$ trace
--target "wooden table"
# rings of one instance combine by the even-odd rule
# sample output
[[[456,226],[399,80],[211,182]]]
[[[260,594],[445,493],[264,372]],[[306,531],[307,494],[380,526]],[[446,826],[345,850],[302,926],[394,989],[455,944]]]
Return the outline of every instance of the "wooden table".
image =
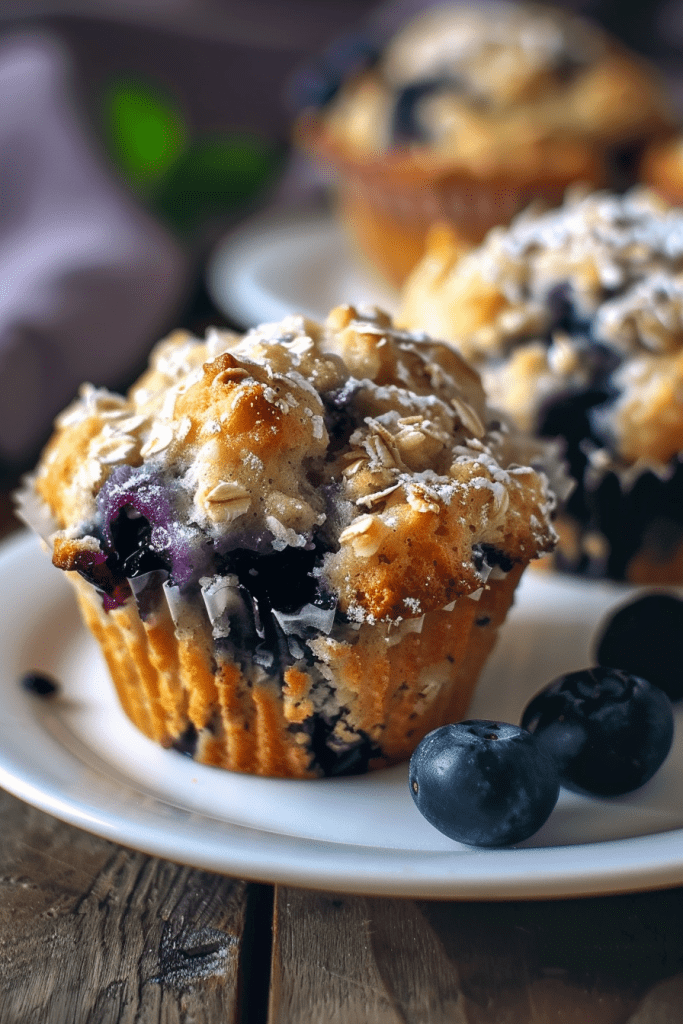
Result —
[[[683,889],[549,902],[435,902],[352,896],[252,883],[173,864],[105,841],[62,823],[0,790],[0,1024],[365,1024],[681,1024],[683,1020]],[[6,490],[0,497],[0,533],[13,529]]]

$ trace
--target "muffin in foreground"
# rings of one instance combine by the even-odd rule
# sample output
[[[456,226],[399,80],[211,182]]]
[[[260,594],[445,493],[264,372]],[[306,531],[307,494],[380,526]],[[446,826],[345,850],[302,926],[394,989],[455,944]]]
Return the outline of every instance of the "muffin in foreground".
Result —
[[[524,463],[530,449],[490,416],[478,376],[448,346],[394,328],[386,314],[340,306],[321,325],[296,316],[237,335],[212,329],[204,342],[179,332],[156,346],[148,370],[125,397],[87,386],[57,421],[55,433],[20,498],[25,517],[49,540],[55,564],[73,581],[86,622],[102,646],[124,710],[146,736],[206,763],[261,775],[301,777],[355,773],[405,759],[428,730],[462,715],[527,562],[553,548],[553,499],[545,473]]]
[[[548,206],[558,206],[568,185],[578,181],[616,188],[635,181],[638,154],[647,141],[673,129],[672,109],[654,70],[595,26],[567,12],[541,5],[500,2],[477,6],[446,4],[427,9],[389,40],[373,65],[358,74],[358,54],[346,81],[325,104],[310,107],[298,124],[299,139],[317,160],[332,167],[338,180],[340,214],[359,250],[389,279],[399,286],[423,254],[426,231],[435,222],[447,223],[463,249],[480,242],[491,227],[506,223],[534,199]],[[335,88],[331,81],[322,98]]]
[[[507,229],[494,229],[483,244],[463,258],[443,233],[434,232],[430,251],[408,282],[399,319],[406,325],[417,324],[450,341],[480,370],[491,404],[512,417],[520,427],[538,435],[564,437],[570,469],[578,484],[558,521],[559,542],[554,563],[562,569],[644,583],[682,583],[683,574],[683,210],[672,208],[647,190],[635,190],[623,196],[601,193],[568,199],[561,209],[541,215],[522,215]]]

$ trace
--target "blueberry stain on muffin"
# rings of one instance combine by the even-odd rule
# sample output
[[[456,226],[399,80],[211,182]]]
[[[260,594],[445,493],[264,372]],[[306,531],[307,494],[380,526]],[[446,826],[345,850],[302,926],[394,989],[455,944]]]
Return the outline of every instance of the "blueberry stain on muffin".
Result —
[[[125,397],[84,385],[79,398],[58,418],[55,433],[20,498],[24,513],[52,548],[54,564],[73,582],[86,623],[100,643],[125,712],[148,737],[206,764],[258,774],[303,777],[357,773],[405,759],[427,730],[444,719],[461,717],[528,561],[553,549],[555,498],[547,476],[555,471],[553,452],[509,429],[488,409],[479,376],[445,344],[396,328],[385,313],[340,305],[322,325],[296,315],[241,335],[212,329],[203,340],[179,332],[156,346],[148,369]]]

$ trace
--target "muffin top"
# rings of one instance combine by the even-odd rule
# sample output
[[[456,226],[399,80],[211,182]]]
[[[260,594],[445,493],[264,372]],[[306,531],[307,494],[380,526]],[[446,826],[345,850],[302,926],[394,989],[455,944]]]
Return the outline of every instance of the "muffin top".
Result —
[[[131,578],[162,568],[180,589],[196,587],[200,578],[232,571],[244,552],[279,556],[278,567],[298,587],[297,573],[352,621],[400,621],[449,604],[460,595],[476,593],[490,575],[551,550],[555,537],[550,518],[555,504],[544,473],[528,465],[540,455],[503,426],[488,410],[478,375],[451,348],[419,334],[396,330],[385,313],[339,306],[322,326],[296,315],[241,335],[212,329],[202,341],[178,331],[154,348],[148,369],[125,397],[84,384],[79,397],[60,417],[30,485],[51,514],[53,561],[62,568],[78,570],[102,591],[109,608],[128,599]]]
[[[500,2],[477,6],[447,5],[427,9],[390,40],[374,66],[346,81],[323,112],[327,141],[358,157],[369,158],[397,150],[428,151],[432,160],[454,161],[486,170],[525,159],[525,150],[552,141],[566,151],[572,138],[607,146],[618,146],[648,135],[673,122],[670,106],[651,69],[592,25],[573,15],[543,6]]]
[[[593,467],[618,471],[624,477],[647,466],[660,474],[683,447],[683,211],[669,207],[651,193],[640,188],[622,196],[605,193],[569,197],[561,209],[542,214],[524,213],[507,229],[494,229],[481,246],[461,258],[444,230],[434,232],[428,254],[407,284],[400,320],[407,325],[419,323],[438,336],[448,338],[481,370],[491,405],[503,410],[526,430],[546,432],[551,417],[567,413],[575,418],[566,428],[584,436]]]

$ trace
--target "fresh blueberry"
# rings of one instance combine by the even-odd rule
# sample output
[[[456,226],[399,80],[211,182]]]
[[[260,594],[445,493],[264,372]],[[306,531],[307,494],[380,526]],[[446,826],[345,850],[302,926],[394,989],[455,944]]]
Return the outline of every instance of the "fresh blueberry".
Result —
[[[649,780],[661,766],[671,747],[674,729],[672,707],[666,694],[645,680],[617,669],[602,666],[574,672],[557,679],[533,698],[524,711],[521,724],[533,734],[545,750],[557,760],[562,783],[571,788],[601,796],[614,796],[633,791]]]
[[[557,766],[532,734],[514,725],[472,720],[444,726],[433,731],[424,738],[411,757],[409,775],[410,792],[419,810],[432,825],[452,839],[473,846],[496,847],[520,842],[535,833],[548,818],[559,797],[559,779]]]
[[[646,595],[620,608],[604,625],[596,641],[596,659],[599,665],[617,667],[645,679],[662,690],[673,700],[683,697],[683,600],[668,594],[659,593]]]
[[[59,689],[59,684],[50,677],[44,673],[32,672],[27,672],[20,678],[20,685],[25,691],[40,697],[49,697],[55,695]]]

